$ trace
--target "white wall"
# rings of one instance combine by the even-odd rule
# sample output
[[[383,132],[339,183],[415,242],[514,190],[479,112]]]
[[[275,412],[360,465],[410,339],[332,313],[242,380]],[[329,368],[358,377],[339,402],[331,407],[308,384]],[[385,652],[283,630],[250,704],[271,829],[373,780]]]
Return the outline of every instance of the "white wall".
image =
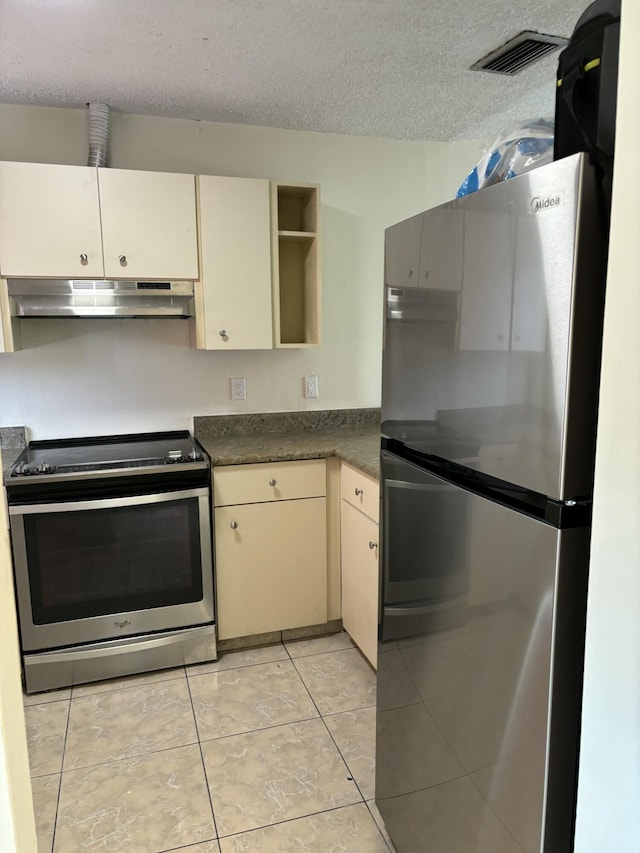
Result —
[[[14,602],[14,586],[4,488],[0,488],[0,852],[5,853],[36,853],[37,845],[29,772],[25,723],[22,705],[22,690],[17,618]],[[2,466],[0,454],[0,471]]]
[[[638,175],[638,140],[640,136],[640,69],[637,63],[637,36],[640,32],[640,4],[635,0],[623,0],[621,54],[612,226],[605,320],[603,366],[597,452],[587,636],[576,853],[638,853],[640,849],[640,333],[640,199]]]
[[[378,406],[380,401],[383,233],[385,226],[450,198],[479,156],[475,143],[440,144],[342,136],[115,114],[112,123],[111,163],[112,167],[232,175],[321,184],[323,320],[322,345],[318,350],[225,353],[196,351],[190,348],[188,323],[181,321],[34,321],[23,323],[25,351],[0,357],[0,424],[26,424],[34,437],[188,427],[194,414]],[[0,105],[0,159],[83,164],[86,160],[86,115],[84,111]],[[227,380],[232,376],[247,376],[247,402],[231,403]],[[320,397],[310,402],[302,398],[302,377],[310,372],[319,375]]]

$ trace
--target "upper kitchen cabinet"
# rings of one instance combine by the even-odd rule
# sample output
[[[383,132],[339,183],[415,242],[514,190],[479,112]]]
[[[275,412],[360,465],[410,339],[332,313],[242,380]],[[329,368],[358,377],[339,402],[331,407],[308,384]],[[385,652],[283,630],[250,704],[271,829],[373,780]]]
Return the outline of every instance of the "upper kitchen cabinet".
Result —
[[[420,279],[419,275],[421,243],[423,228],[423,215],[420,214],[386,229],[385,236],[384,281],[387,286],[400,288],[407,287],[416,287],[420,285]]]
[[[97,176],[96,168],[44,164],[0,162],[0,273],[3,277],[100,278],[104,275]]]
[[[150,172],[100,168],[98,172],[98,180],[104,256],[104,274],[107,279],[142,279],[195,280],[199,278],[196,215],[195,179],[194,175]]]
[[[0,162],[0,274],[4,277],[91,279],[177,279],[194,280],[198,278],[195,179],[193,175],[175,174],[28,163]]]
[[[197,180],[201,271],[201,290],[202,310],[198,312],[197,345],[203,349],[271,349],[273,345],[271,257],[270,189],[268,180],[207,176],[199,176]]]
[[[424,215],[421,236],[419,273],[415,285],[434,290],[460,291],[462,287],[464,212],[454,204],[442,206]]]
[[[488,351],[506,351],[510,349],[513,275],[513,254],[515,219],[509,211],[470,211],[465,212],[465,232],[463,256],[464,270],[460,315],[459,350]]]
[[[21,344],[20,329],[17,325],[15,320],[11,316],[10,306],[6,280],[0,278],[0,353],[5,353],[14,352],[21,348]]]
[[[310,184],[287,184],[277,183],[272,185],[273,259],[273,289],[274,345],[278,347],[305,347],[318,346],[320,342],[320,286],[319,263],[319,186]]]

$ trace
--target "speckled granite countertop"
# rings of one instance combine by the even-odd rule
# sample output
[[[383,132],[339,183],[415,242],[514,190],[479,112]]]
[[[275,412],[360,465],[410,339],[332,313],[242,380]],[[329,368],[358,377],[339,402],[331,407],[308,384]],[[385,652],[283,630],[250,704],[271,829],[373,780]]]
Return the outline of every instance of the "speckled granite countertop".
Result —
[[[0,427],[0,447],[2,455],[2,468],[3,480],[9,470],[26,445],[25,431],[25,427]]]
[[[379,461],[380,441],[379,410],[334,410],[326,412],[285,413],[276,415],[250,415],[198,417],[194,423],[194,433],[211,458],[212,465],[229,465],[297,460],[336,456],[374,478],[379,480]]]

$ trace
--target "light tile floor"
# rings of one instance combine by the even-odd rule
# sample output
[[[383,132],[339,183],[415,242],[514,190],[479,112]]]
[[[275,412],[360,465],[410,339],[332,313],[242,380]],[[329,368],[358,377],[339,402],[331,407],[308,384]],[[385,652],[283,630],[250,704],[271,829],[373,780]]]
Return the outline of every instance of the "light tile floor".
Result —
[[[223,653],[217,662],[136,676],[24,697],[39,853],[82,853],[88,851],[139,853],[223,853],[307,851],[311,853],[388,853],[393,850],[374,802],[375,675],[344,632],[330,637],[293,641],[262,648]]]

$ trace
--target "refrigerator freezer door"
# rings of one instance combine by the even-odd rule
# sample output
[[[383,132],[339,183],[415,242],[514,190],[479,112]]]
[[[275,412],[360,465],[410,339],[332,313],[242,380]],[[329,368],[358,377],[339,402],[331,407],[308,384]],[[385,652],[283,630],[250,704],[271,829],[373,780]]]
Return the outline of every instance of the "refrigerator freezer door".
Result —
[[[400,460],[391,465],[383,459],[383,479],[390,469],[396,480],[415,486],[419,481],[433,498],[425,504],[424,493],[409,487],[405,495],[405,512],[424,514],[414,521],[413,534],[396,525],[384,525],[383,554],[382,638],[379,645],[376,774],[376,801],[399,853],[454,851],[460,853],[554,853],[570,850],[575,796],[574,768],[577,751],[589,533],[586,528],[562,531],[459,488]],[[386,576],[409,567],[415,576],[420,565],[431,597],[388,603]],[[390,499],[385,479],[383,503]],[[433,579],[441,579],[441,596]],[[389,567],[390,559],[401,567]]]
[[[420,287],[387,278],[384,343],[382,413],[383,433],[425,453],[456,460],[457,443],[478,445],[476,470],[562,501],[590,496],[592,485],[604,283],[605,233],[597,204],[594,174],[582,155],[572,156],[422,214],[421,254],[430,254],[434,245],[450,247],[450,275],[446,271],[446,253],[420,260],[417,266],[432,270]],[[395,266],[404,269],[398,258],[403,228],[408,229],[406,244],[412,246],[409,268],[416,268],[417,217],[388,229],[387,251]]]
[[[432,621],[440,611],[447,620],[454,618],[452,611],[466,610],[470,580],[468,568],[467,537],[471,520],[471,503],[472,495],[384,451],[381,455],[383,491],[382,501],[384,534],[382,549],[382,585],[384,590],[385,620],[384,627],[386,640],[392,638],[396,629],[401,637],[406,634],[408,617],[405,606],[409,603],[416,625],[421,626],[421,608],[428,614],[427,619]]]

